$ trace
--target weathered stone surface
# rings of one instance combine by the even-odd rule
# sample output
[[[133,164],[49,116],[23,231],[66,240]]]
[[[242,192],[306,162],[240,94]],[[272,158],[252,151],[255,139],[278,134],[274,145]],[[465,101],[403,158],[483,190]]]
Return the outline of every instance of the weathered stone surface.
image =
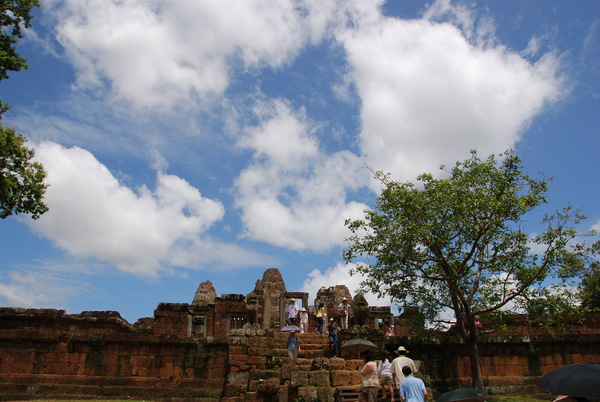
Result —
[[[273,395],[277,393],[279,389],[279,382],[278,378],[269,378],[271,379],[263,380],[259,380],[257,386],[257,392],[265,394]]]
[[[331,385],[335,387],[341,386],[345,386],[356,385],[361,383],[362,378],[360,374],[357,370],[331,370]]]
[[[317,388],[313,387],[300,387],[298,390],[298,397],[307,402],[317,402],[319,401],[318,396],[318,392]]]
[[[290,388],[287,386],[280,386],[278,391],[277,394],[277,401],[280,402],[288,402],[289,400],[290,392]]]
[[[322,357],[316,357],[311,363],[311,371],[325,370],[329,370],[330,366],[330,361],[328,358]]]
[[[330,378],[329,371],[323,370],[319,371],[313,371],[309,372],[309,385],[319,387],[329,387],[330,385]]]
[[[309,384],[309,379],[308,372],[304,371],[295,371],[291,373],[290,383],[290,387],[292,388],[296,388],[306,386],[310,385]]]
[[[323,402],[334,402],[335,400],[335,388],[331,387],[320,387],[317,389],[318,397],[318,401]]]
[[[194,296],[192,303],[193,306],[203,306],[207,305],[214,304],[217,296],[216,291],[213,285],[209,280],[204,282],[200,283]]]

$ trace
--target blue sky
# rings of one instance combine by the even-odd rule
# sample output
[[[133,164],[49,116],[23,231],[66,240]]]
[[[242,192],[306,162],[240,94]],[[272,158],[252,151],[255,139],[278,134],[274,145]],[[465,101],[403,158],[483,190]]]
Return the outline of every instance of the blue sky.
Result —
[[[151,315],[159,302],[190,302],[199,283],[210,279],[218,294],[250,292],[266,268],[279,267],[289,291],[308,291],[312,301],[319,287],[345,283],[354,293],[361,278],[350,276],[340,257],[347,234],[343,220],[362,216],[363,209],[373,207],[377,188],[368,168],[391,172],[394,178],[403,181],[467,158],[472,148],[484,156],[515,148],[530,175],[553,178],[544,212],[550,212],[570,202],[589,216],[581,231],[600,227],[598,176],[600,89],[600,2],[593,0],[569,2],[555,0],[459,1],[289,0],[149,1],[45,0],[19,48],[31,67],[0,83],[0,98],[13,106],[3,121],[25,134],[48,172],[47,213],[36,221],[20,214],[0,221],[0,306],[55,307],[74,314],[86,310],[117,310],[130,322]],[[386,304],[371,297],[371,304]]]

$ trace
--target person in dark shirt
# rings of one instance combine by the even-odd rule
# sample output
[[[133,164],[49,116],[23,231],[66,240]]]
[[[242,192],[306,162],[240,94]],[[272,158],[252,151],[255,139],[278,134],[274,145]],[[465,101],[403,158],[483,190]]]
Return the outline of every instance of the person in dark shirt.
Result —
[[[337,355],[337,351],[338,335],[339,328],[335,322],[336,321],[332,318],[331,318],[327,327],[327,329],[329,337],[329,352],[332,353],[333,358]]]

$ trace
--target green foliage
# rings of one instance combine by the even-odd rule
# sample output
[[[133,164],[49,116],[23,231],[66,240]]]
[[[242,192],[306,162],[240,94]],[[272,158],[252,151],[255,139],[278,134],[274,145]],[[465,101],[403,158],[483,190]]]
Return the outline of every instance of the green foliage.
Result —
[[[24,213],[30,213],[34,220],[49,209],[43,201],[47,185],[43,183],[47,173],[41,164],[32,160],[34,153],[33,149],[27,148],[24,144],[25,140],[23,136],[15,132],[12,127],[4,128],[0,126],[0,218],[5,218],[13,214]]]
[[[2,7],[2,13],[0,16],[0,22],[2,29],[0,35],[0,80],[8,78],[8,71],[18,71],[29,68],[26,63],[27,59],[19,55],[16,50],[16,44],[22,36],[22,27],[31,28],[31,12],[34,7],[40,7],[40,0],[0,0]]]
[[[544,232],[531,238],[524,232],[525,215],[537,209],[546,202],[547,180],[536,180],[524,174],[521,159],[512,151],[507,151],[497,158],[493,155],[484,160],[479,158],[476,151],[472,151],[470,158],[455,165],[448,173],[448,178],[436,179],[430,174],[422,174],[417,179],[420,184],[393,181],[388,174],[377,172],[376,177],[384,186],[377,200],[377,210],[366,210],[364,219],[345,221],[352,234],[347,240],[350,247],[342,253],[346,262],[359,262],[353,273],[363,274],[362,288],[382,296],[389,296],[401,306],[417,306],[431,323],[442,323],[441,312],[454,311],[456,331],[467,344],[475,345],[478,334],[475,323],[498,311],[525,311],[530,299],[543,299],[557,311],[567,307],[564,297],[572,300],[570,280],[582,272],[585,247],[571,244],[579,235],[574,227],[585,217],[570,205],[543,218]],[[551,288],[547,288],[549,278],[559,283]]]
[[[17,134],[12,127],[5,128],[0,124],[0,218],[5,218],[13,214],[24,213],[30,213],[33,219],[37,218],[49,209],[42,201],[47,187],[43,182],[46,175],[41,163],[31,161],[35,152],[24,145],[25,139],[21,134]],[[15,47],[19,39],[23,36],[22,29],[31,27],[31,12],[34,7],[40,7],[40,0],[0,0],[2,11],[0,18],[1,29],[0,34],[0,80],[7,79],[9,71],[18,71],[29,68],[26,63],[27,59],[18,54]],[[0,123],[2,114],[9,109],[8,105],[0,100]]]
[[[595,311],[600,311],[600,261],[596,260],[590,262],[584,274],[582,282],[581,303],[583,307]],[[600,253],[600,240],[591,247],[591,255],[597,258]]]

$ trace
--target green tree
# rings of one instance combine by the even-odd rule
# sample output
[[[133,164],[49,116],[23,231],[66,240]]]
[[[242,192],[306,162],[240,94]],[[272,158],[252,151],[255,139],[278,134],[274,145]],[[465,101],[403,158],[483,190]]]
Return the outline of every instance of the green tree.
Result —
[[[13,214],[24,213],[31,213],[33,220],[37,218],[49,209],[43,202],[43,198],[47,186],[44,182],[46,173],[41,164],[32,160],[35,151],[24,146],[25,138],[14,131],[12,127],[5,128],[0,126],[0,218],[5,218]]]
[[[589,265],[584,275],[582,282],[582,290],[581,292],[582,306],[588,309],[593,310],[600,311],[600,261],[594,259]],[[600,240],[592,246],[592,254],[596,256],[600,255]]]
[[[570,297],[568,279],[576,277],[582,267],[583,246],[571,246],[578,234],[575,227],[584,217],[570,206],[543,218],[544,232],[531,238],[523,231],[524,215],[544,204],[548,184],[546,180],[535,180],[524,174],[521,159],[512,151],[482,161],[473,150],[470,158],[457,164],[450,170],[448,178],[436,179],[430,174],[422,174],[417,179],[422,185],[392,181],[389,175],[378,172],[374,175],[384,185],[377,199],[377,210],[366,210],[364,219],[345,221],[351,232],[343,257],[347,263],[359,262],[353,272],[363,274],[362,290],[373,292],[381,297],[389,297],[399,304],[419,307],[430,323],[442,322],[443,312],[453,311],[456,331],[469,350],[473,387],[483,386],[479,360],[477,320],[505,311],[525,311],[529,300],[561,301],[558,293]],[[546,287],[551,278],[565,286]]]
[[[1,124],[1,116],[10,107],[0,100],[0,217],[4,219],[12,214],[25,213],[31,213],[34,220],[49,209],[42,201],[47,187],[43,182],[46,175],[42,165],[32,161],[34,150],[25,146],[25,139],[21,134],[17,134],[12,127],[4,128]],[[1,29],[0,34],[0,80],[7,79],[9,71],[18,71],[29,68],[26,63],[27,59],[19,55],[16,50],[18,39],[22,38],[22,29],[31,27],[31,12],[33,8],[40,6],[39,0],[0,0],[2,11],[0,18]]]
[[[27,59],[19,55],[16,50],[16,45],[23,34],[22,27],[27,28],[31,28],[31,12],[34,7],[40,7],[39,0],[0,0],[2,8],[2,13],[0,17],[1,30],[0,35],[0,80],[7,79],[9,71],[13,71],[17,72],[28,68]],[[0,101],[0,114],[4,113],[9,107]]]

